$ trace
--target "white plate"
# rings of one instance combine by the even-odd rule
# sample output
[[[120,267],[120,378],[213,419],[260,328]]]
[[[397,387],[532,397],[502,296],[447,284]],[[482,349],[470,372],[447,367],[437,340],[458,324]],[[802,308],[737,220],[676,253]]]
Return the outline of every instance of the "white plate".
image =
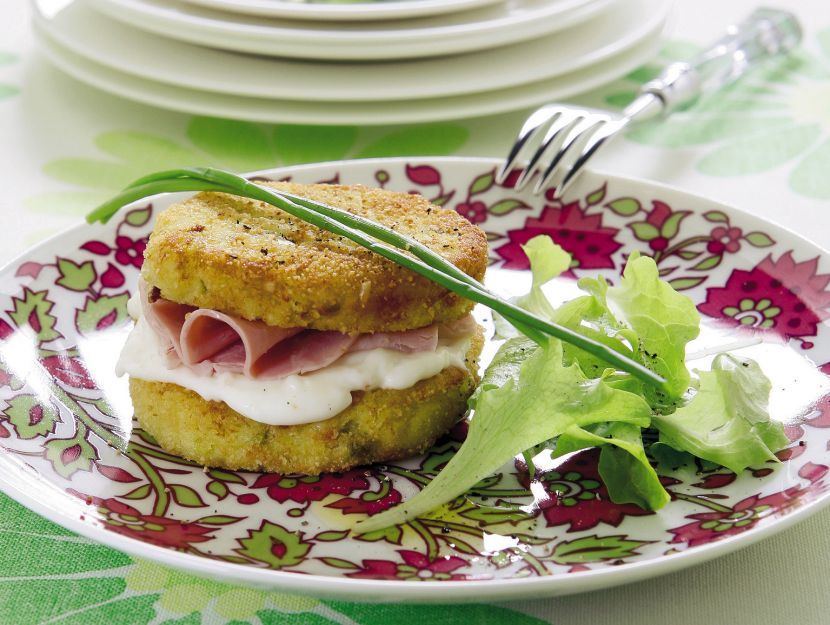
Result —
[[[184,0],[191,4],[234,13],[291,19],[336,21],[379,20],[399,19],[438,15],[467,10],[478,7],[505,1],[501,0],[368,0],[364,2],[341,4],[322,1],[316,2],[294,2],[279,0]]]
[[[665,0],[633,0],[628,4],[615,6],[587,24],[580,25],[557,35],[479,53],[435,59],[390,63],[362,63],[340,64],[256,58],[184,44],[124,26],[75,1],[50,18],[40,10],[35,13],[36,23],[52,40],[87,59],[129,74],[182,87],[243,96],[296,100],[339,101],[397,100],[455,95],[501,89],[547,79],[593,65],[629,49],[647,37],[655,37],[666,16],[668,4]]]
[[[458,446],[458,429],[421,457],[305,479],[233,471],[209,472],[162,451],[134,423],[125,380],[114,377],[114,364],[129,324],[125,302],[137,283],[136,251],[152,228],[151,217],[177,198],[169,195],[136,202],[106,225],[80,226],[41,245],[0,271],[0,407],[0,490],[58,524],[127,553],[211,577],[273,589],[354,600],[456,602],[543,597],[604,588],[678,570],[766,538],[830,504],[830,381],[813,363],[830,373],[830,329],[826,317],[830,255],[790,232],[737,209],[653,183],[585,172],[561,202],[493,183],[496,160],[424,157],[327,163],[266,172],[272,177],[306,183],[329,179],[418,192],[470,217],[491,234],[488,282],[507,296],[530,283],[519,246],[535,234],[549,234],[575,256],[574,276],[617,275],[631,252],[654,253],[638,226],[646,219],[672,219],[671,248],[657,247],[655,262],[693,299],[705,317],[729,328],[713,339],[721,345],[734,341],[741,326],[763,341],[739,353],[757,359],[773,381],[771,416],[787,423],[791,444],[781,464],[766,463],[735,475],[723,470],[689,467],[662,474],[673,500],[655,514],[629,504],[613,505],[598,477],[595,449],[536,465],[544,475],[528,487],[525,470],[509,463],[442,515],[361,539],[347,531],[354,521],[413,496]],[[556,283],[557,292],[575,290],[571,279]],[[811,547],[826,553],[830,537]],[[714,253],[718,262],[698,266]]]
[[[470,95],[395,101],[345,102],[329,103],[240,97],[194,90],[127,75],[86,59],[52,41],[36,29],[42,51],[55,66],[79,80],[109,93],[154,106],[187,113],[272,123],[346,124],[371,125],[424,122],[474,117],[505,112],[543,104],[589,90],[614,79],[637,67],[655,54],[657,39],[651,38],[613,58],[581,70],[554,78],[511,88]]]
[[[377,23],[338,23],[335,27],[321,22],[300,22],[237,16],[165,0],[84,0],[110,16],[136,27],[177,39],[206,46],[259,54],[311,59],[339,60],[384,60],[436,56],[492,48],[551,34],[588,19],[607,6],[611,0],[516,0],[463,13],[440,17]]]

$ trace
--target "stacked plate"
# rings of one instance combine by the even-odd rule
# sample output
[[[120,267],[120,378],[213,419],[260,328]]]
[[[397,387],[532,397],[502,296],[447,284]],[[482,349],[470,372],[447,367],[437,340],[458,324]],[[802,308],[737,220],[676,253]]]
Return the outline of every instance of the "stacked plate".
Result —
[[[63,0],[35,0],[35,30],[44,53],[57,67],[86,83],[124,97],[178,111],[265,122],[359,124],[408,123],[484,115],[533,106],[593,88],[631,70],[653,54],[668,10],[669,0],[397,0],[336,2],[332,0]]]

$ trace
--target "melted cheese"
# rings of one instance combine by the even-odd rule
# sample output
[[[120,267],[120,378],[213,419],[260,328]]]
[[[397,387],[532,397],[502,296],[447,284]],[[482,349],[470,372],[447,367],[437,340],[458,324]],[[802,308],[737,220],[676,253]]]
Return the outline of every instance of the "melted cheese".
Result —
[[[450,367],[465,368],[465,356],[470,347],[471,336],[462,337],[450,342],[440,341],[437,350],[407,354],[385,349],[348,353],[324,369],[301,375],[293,375],[277,380],[258,380],[234,373],[220,373],[209,376],[199,375],[184,365],[166,369],[161,341],[144,318],[139,316],[135,327],[128,338],[118,361],[117,373],[149,381],[173,383],[193,391],[206,400],[223,402],[247,418],[271,425],[293,425],[319,421],[335,416],[352,403],[351,392],[375,389],[405,389]]]

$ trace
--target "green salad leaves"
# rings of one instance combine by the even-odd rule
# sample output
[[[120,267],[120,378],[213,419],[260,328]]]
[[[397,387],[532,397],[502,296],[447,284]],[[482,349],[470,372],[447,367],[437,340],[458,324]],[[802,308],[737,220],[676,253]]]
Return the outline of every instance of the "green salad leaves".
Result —
[[[700,317],[692,301],[674,290],[669,284],[659,279],[657,266],[650,257],[641,257],[635,252],[628,260],[620,286],[608,289],[608,298],[619,307],[623,321],[633,330],[639,340],[638,355],[642,363],[667,379],[671,393],[676,396],[682,395],[689,388],[690,374],[685,364],[685,348],[687,343],[699,335]]]
[[[711,371],[699,373],[699,387],[693,399],[670,415],[655,415],[652,422],[660,434],[660,441],[674,449],[688,452],[695,456],[723,466],[737,473],[751,466],[775,459],[774,453],[789,443],[780,423],[769,420],[767,401],[772,386],[755,361],[739,359],[729,354],[719,354],[714,360]]]
[[[530,312],[583,335],[641,363],[667,380],[666,390],[659,390],[619,371],[595,355],[551,337],[541,344],[528,339],[496,315],[497,337],[506,338],[469,403],[474,412],[465,442],[434,480],[409,501],[358,523],[354,530],[366,533],[425,514],[460,496],[518,454],[545,443],[555,458],[588,447],[600,447],[599,471],[612,500],[656,511],[670,500],[651,463],[642,434],[648,428],[655,447],[678,457],[687,453],[737,471],[775,459],[774,453],[788,444],[781,424],[770,420],[767,407],[771,384],[756,363],[723,353],[715,358],[711,371],[700,372],[694,382],[685,362],[686,345],[699,334],[700,319],[693,303],[660,279],[653,259],[631,254],[619,285],[610,287],[603,278],[582,278],[578,284],[586,294],[556,307],[545,297],[542,286],[568,269],[571,257],[547,237],[535,237],[525,246],[533,276],[531,291],[513,302]]]

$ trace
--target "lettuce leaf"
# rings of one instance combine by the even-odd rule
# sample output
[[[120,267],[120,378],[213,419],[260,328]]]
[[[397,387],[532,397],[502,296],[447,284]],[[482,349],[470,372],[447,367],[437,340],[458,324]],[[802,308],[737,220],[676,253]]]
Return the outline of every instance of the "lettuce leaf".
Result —
[[[685,348],[687,343],[699,335],[700,317],[693,302],[687,297],[678,293],[667,283],[660,280],[657,266],[652,258],[639,255],[636,251],[629,257],[620,286],[608,289],[608,299],[619,308],[623,316],[623,320],[636,334],[639,339],[639,352],[643,364],[666,378],[674,398],[681,397],[688,389],[691,378],[685,363]]]
[[[642,430],[647,427],[653,456],[673,466],[693,456],[737,471],[775,458],[774,453],[788,443],[781,424],[769,421],[767,407],[770,383],[756,363],[725,355],[716,356],[711,372],[701,372],[697,394],[689,393],[691,377],[685,363],[685,345],[699,334],[700,318],[693,303],[660,279],[654,260],[635,253],[630,256],[619,287],[610,287],[602,277],[581,279],[578,284],[587,294],[554,308],[545,297],[541,286],[568,269],[571,257],[547,237],[534,237],[523,247],[531,261],[533,283],[529,293],[514,300],[521,306],[632,356],[669,380],[671,396],[661,397],[632,377],[616,373],[603,361],[553,338],[541,346],[521,335],[495,314],[498,338],[512,337],[502,345],[469,402],[475,411],[466,441],[441,472],[418,495],[396,507],[357,523],[354,530],[363,534],[423,515],[458,497],[521,452],[529,455],[534,447],[555,439],[555,457],[589,447],[600,447],[599,472],[614,503],[633,503],[647,510],[658,510],[670,500],[646,454]],[[676,401],[687,401],[678,409]]]
[[[547,235],[538,235],[522,246],[530,261],[532,280],[531,290],[525,295],[513,298],[513,302],[529,311],[605,344],[614,349],[631,357],[638,357],[621,339],[626,339],[631,345],[637,345],[637,337],[613,316],[606,301],[607,284],[603,278],[583,278],[577,284],[589,294],[566,302],[557,308],[552,306],[542,290],[542,286],[570,268],[571,256]],[[563,346],[566,363],[578,362],[588,377],[600,377],[608,367],[607,362],[565,342]],[[504,339],[522,336],[519,332],[498,314],[494,314],[496,330],[495,338]]]
[[[646,510],[656,510],[664,506],[670,500],[670,496],[660,482],[657,474],[646,456],[640,427],[629,423],[616,422],[599,424],[585,428],[571,427],[558,438],[554,453],[554,458],[582,449],[592,447],[600,447],[599,472],[611,498],[616,504],[633,503]]]
[[[634,353],[631,346],[639,345],[639,340],[636,334],[616,319],[609,308],[606,295],[608,288],[607,282],[601,276],[597,278],[582,278],[577,284],[589,294],[564,303],[554,311],[551,320],[597,341],[601,342],[615,350],[639,360],[639,354]],[[581,367],[584,373],[590,377],[598,377],[605,374],[608,364],[595,356],[569,344],[564,344],[564,354],[566,363],[577,362]]]
[[[547,345],[538,347],[522,362],[516,356],[523,338],[506,342],[497,354],[473,400],[475,412],[464,444],[431,483],[413,498],[391,509],[360,522],[354,528],[356,532],[366,533],[422,515],[463,494],[482,479],[492,474],[518,453],[561,434],[572,427],[584,427],[592,424],[617,421],[643,427],[650,423],[650,407],[642,397],[612,388],[601,379],[588,379],[577,365],[564,366],[561,342],[552,338]]]
[[[683,395],[688,389],[691,378],[685,363],[685,345],[699,335],[700,317],[692,301],[660,279],[657,267],[652,258],[641,256],[635,251],[628,259],[620,286],[609,288],[604,278],[582,278],[578,284],[588,294],[553,308],[540,287],[570,268],[570,256],[548,236],[542,235],[531,239],[523,248],[531,263],[532,285],[529,294],[513,299],[517,304],[528,310],[603,343],[620,352],[637,358],[645,365],[666,378],[671,390],[671,397],[649,397],[653,405],[667,404]],[[608,363],[566,343],[564,350],[566,363],[578,362],[588,377],[603,376]],[[502,319],[496,318],[497,339],[516,337],[518,332]],[[651,389],[644,389],[645,393],[652,394]],[[612,310],[612,304],[619,310]]]
[[[506,341],[498,350],[490,366],[486,369],[478,386],[469,401],[470,406],[475,406],[481,393],[488,390],[501,387],[518,378],[522,366],[526,360],[540,349],[540,345],[529,339],[521,336]]]
[[[571,256],[547,235],[537,235],[521,247],[528,257],[531,266],[532,282],[531,290],[526,294],[522,296],[511,298],[511,302],[541,317],[552,318],[554,309],[542,291],[542,286],[560,275],[569,269],[571,261]],[[519,331],[500,315],[494,312],[493,317],[495,328],[495,338],[500,339],[514,338],[522,335]]]
[[[768,403],[771,384],[757,364],[751,360],[738,358],[730,354],[718,354],[713,362],[711,371],[699,371],[700,384],[696,395],[686,404],[670,415],[654,415],[653,424],[660,432],[660,442],[680,451],[686,451],[698,457],[724,466],[737,473],[750,466],[757,466],[771,460],[777,461],[774,453],[789,444],[781,423],[769,420]]]
[[[530,292],[517,300],[520,306],[541,316],[552,317],[554,309],[542,291],[542,286],[560,275],[569,269],[571,262],[571,256],[548,236],[540,235],[529,240],[522,248],[530,262],[532,278],[532,284]]]

